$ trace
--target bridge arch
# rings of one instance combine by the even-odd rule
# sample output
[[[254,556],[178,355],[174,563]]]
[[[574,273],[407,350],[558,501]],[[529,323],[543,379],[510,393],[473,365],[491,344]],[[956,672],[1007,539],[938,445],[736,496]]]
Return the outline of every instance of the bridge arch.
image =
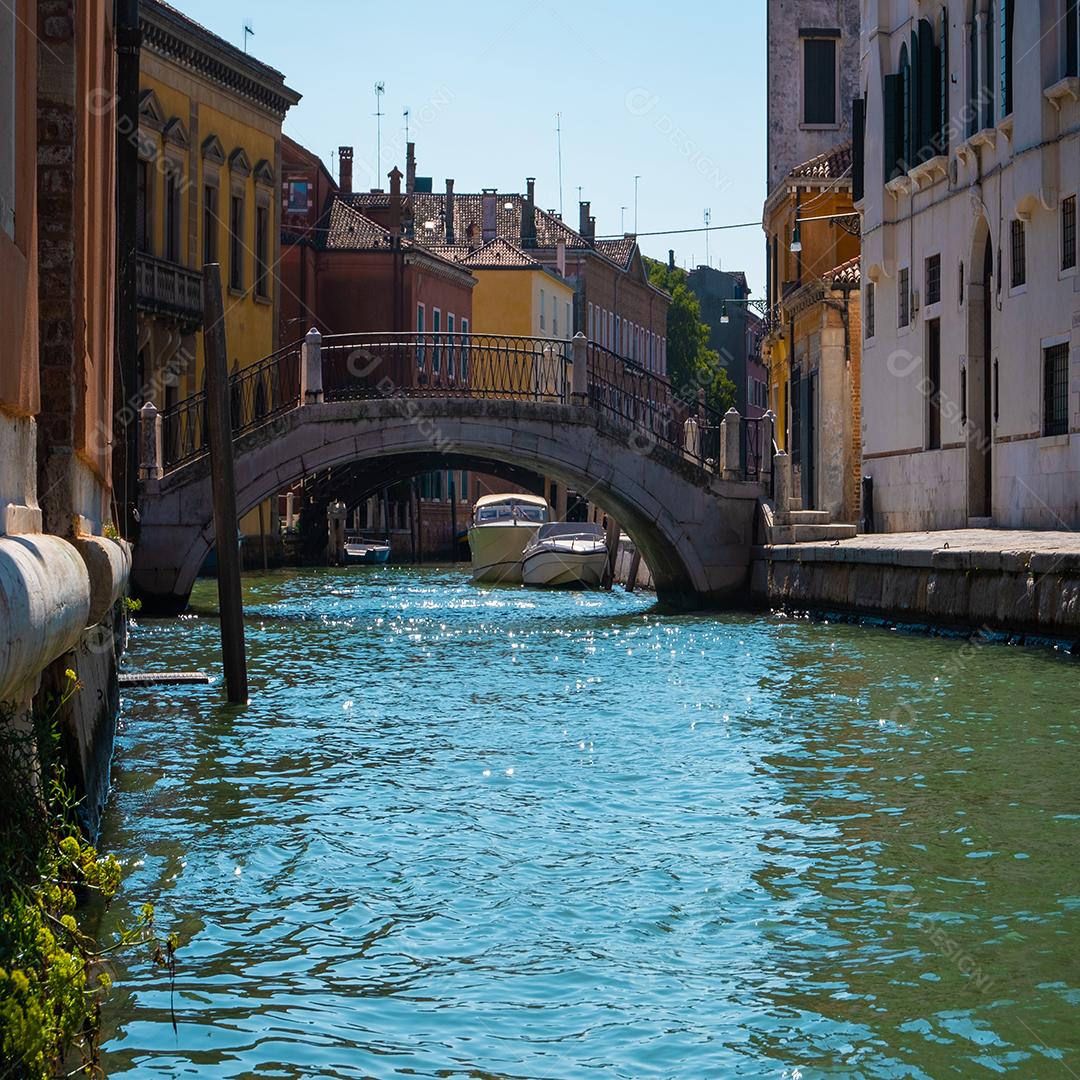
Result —
[[[587,408],[531,401],[431,397],[366,399],[303,406],[280,415],[239,438],[235,444],[237,507],[241,515],[278,491],[318,471],[351,462],[375,461],[420,454],[473,456],[541,472],[576,489],[610,512],[637,544],[652,571],[660,601],[686,608],[734,601],[744,592],[748,575],[753,515],[762,485],[723,480],[677,454]],[[149,610],[182,611],[201,564],[214,541],[209,463],[205,454],[166,474],[146,500],[132,581]]]

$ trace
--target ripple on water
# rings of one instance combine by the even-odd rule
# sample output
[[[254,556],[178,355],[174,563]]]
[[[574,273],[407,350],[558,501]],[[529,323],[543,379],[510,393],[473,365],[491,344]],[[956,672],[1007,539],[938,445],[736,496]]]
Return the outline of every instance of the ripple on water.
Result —
[[[179,686],[169,697],[133,691],[125,701],[105,843],[126,861],[130,874],[112,919],[150,897],[183,940],[174,996],[180,1036],[171,1032],[169,987],[141,960],[119,970],[104,1063],[110,1075],[461,1076],[967,1077],[988,1073],[1051,1077],[1076,1054],[1077,921],[1075,768],[1080,708],[1076,666],[1053,655],[762,617],[663,615],[642,596],[477,589],[456,572],[385,567],[372,572],[302,571],[245,578],[252,703],[241,711],[219,705],[216,692]],[[130,665],[216,669],[213,591],[200,582],[191,619],[138,622]]]

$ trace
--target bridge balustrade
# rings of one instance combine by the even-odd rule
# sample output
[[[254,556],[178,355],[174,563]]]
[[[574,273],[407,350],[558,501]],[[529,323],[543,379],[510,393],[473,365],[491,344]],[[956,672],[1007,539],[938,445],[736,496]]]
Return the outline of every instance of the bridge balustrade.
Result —
[[[728,416],[740,425],[739,440],[722,454],[725,418],[705,403],[702,391],[682,392],[661,376],[579,335],[574,341],[468,333],[419,333],[316,335],[307,336],[316,378],[321,373],[322,392],[307,400],[342,401],[399,397],[436,397],[513,400],[584,406],[630,430],[631,444],[646,454],[657,444],[712,471],[736,472],[745,479],[759,480],[767,466],[763,430],[764,420],[742,419],[732,412]],[[230,411],[234,439],[301,404],[303,352],[298,342],[234,373],[229,379]],[[161,414],[164,469],[173,469],[207,450],[205,388]],[[738,445],[738,470],[728,467]],[[573,372],[578,361],[585,366],[584,377]]]

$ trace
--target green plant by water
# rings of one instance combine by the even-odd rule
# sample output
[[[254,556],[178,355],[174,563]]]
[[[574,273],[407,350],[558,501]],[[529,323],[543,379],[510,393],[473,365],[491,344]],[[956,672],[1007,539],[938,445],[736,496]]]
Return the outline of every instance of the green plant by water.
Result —
[[[155,961],[175,977],[176,935],[159,939],[152,904],[144,905],[134,925],[120,928],[110,943],[99,946],[79,924],[88,901],[97,896],[106,906],[120,889],[121,865],[112,855],[101,855],[81,832],[76,819],[77,800],[66,778],[60,751],[59,713],[80,687],[75,671],[67,669],[64,690],[23,719],[9,706],[0,706],[0,1077],[39,1080],[56,1075],[63,1065],[65,1074],[100,1075],[99,1034],[102,1004],[112,982],[104,966],[110,953],[148,947]]]

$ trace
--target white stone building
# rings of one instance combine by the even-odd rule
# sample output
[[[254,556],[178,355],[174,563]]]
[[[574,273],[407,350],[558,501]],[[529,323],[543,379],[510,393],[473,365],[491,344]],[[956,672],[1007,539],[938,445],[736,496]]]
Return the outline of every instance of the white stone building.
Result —
[[[1076,0],[863,0],[861,99],[855,104],[856,200],[863,213],[863,312],[862,411],[864,472],[874,477],[875,528],[882,530],[937,529],[989,524],[1002,527],[1080,528],[1080,276],[1077,269],[1076,209],[1080,175],[1080,45]]]

